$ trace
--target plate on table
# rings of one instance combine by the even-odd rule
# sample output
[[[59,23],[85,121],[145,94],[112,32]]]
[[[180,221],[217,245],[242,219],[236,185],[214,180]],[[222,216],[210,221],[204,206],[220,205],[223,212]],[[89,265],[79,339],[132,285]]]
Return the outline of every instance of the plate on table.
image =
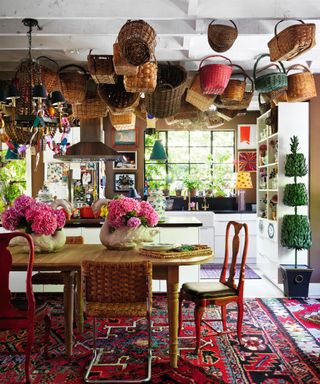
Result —
[[[155,251],[166,251],[171,250],[177,248],[181,246],[181,244],[159,243],[150,243],[152,244],[147,244],[143,245],[143,249]]]

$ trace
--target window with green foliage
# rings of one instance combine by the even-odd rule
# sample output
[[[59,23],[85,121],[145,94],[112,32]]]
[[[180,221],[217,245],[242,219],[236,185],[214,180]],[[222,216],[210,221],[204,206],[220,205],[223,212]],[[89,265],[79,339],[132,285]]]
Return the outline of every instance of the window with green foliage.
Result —
[[[235,149],[235,134],[233,130],[223,130],[219,131],[166,131],[159,132],[159,138],[167,151],[168,161],[155,161],[149,160],[153,145],[156,138],[155,136],[145,135],[145,177],[148,181],[151,188],[165,189],[169,186],[170,192],[173,194],[175,189],[181,189],[185,188],[183,180],[187,178],[194,178],[201,181],[200,190],[212,190],[214,196],[229,196],[233,190],[232,179],[234,171]]]

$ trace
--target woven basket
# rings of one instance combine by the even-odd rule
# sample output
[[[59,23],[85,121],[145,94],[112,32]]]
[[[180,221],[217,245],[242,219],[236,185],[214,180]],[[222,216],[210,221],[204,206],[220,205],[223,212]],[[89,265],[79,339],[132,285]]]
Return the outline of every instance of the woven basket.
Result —
[[[185,69],[179,65],[159,64],[158,69],[157,87],[153,93],[145,95],[146,111],[158,118],[165,118],[174,115],[180,108],[182,96],[185,90],[185,85],[187,77]]]
[[[260,114],[264,114],[266,112],[270,109],[271,109],[271,102],[267,102],[263,103],[261,99],[261,93],[259,93],[258,98],[259,108]]]
[[[259,56],[254,65],[253,73],[255,88],[258,91],[262,93],[266,93],[279,90],[277,89],[287,88],[288,83],[287,76],[285,72],[285,69],[281,61],[278,62],[278,64],[272,63],[258,71],[260,72],[263,71],[272,66],[275,66],[278,71],[277,72],[269,73],[262,75],[258,77],[256,76],[257,72],[257,66],[260,60],[265,57],[269,57],[269,54],[263,54]]]
[[[137,75],[131,76],[124,75],[124,86],[127,92],[135,93],[138,92],[151,93],[155,90],[157,83],[157,61],[153,62],[148,62],[138,67],[138,71]]]
[[[221,97],[222,102],[234,102],[232,101],[238,102],[242,100],[244,96],[245,92],[246,84],[246,79],[248,76],[242,67],[238,65],[232,64],[233,67],[239,68],[243,77],[243,80],[235,79],[230,78],[226,88],[220,97]]]
[[[288,87],[287,94],[289,102],[298,102],[308,100],[312,98],[317,96],[316,87],[314,77],[310,70],[306,66],[299,64],[290,66],[287,70],[287,75],[290,70],[302,70],[302,72],[288,75]]]
[[[204,95],[202,92],[200,82],[200,76],[197,74],[194,78],[191,86],[187,91],[186,97],[186,101],[194,106],[203,112],[209,109],[210,105],[212,105],[213,102],[215,97],[214,95]]]
[[[235,24],[231,19],[230,22],[234,25],[232,26],[225,25],[219,24],[213,24],[215,20],[212,20],[208,27],[208,33],[207,31],[208,41],[210,46],[214,51],[219,52],[224,52],[231,48],[236,39],[238,35],[238,31]]]
[[[81,104],[74,104],[72,107],[73,112],[73,116],[78,119],[85,119],[98,118],[107,116],[108,112],[108,108],[105,102],[98,96],[97,96],[93,98],[88,98],[84,100]]]
[[[109,114],[111,123],[116,130],[130,130],[135,128],[136,119],[136,115],[133,112],[129,111],[130,112],[122,113],[111,113]]]
[[[227,85],[231,75],[232,71],[232,65],[231,61],[227,58],[223,56],[219,55],[212,55],[208,56],[201,60],[199,67],[200,79],[201,87],[203,94],[218,94],[218,95],[223,93]],[[208,64],[202,67],[202,63],[207,59],[214,57],[221,57],[229,61],[230,65],[222,64]]]
[[[53,91],[57,90],[61,90],[61,86],[58,73],[59,67],[58,63],[54,60],[45,56],[41,56],[36,59],[39,63],[40,64],[41,78],[42,82],[45,86],[48,93],[50,93]],[[43,64],[41,64],[41,60],[46,60],[54,64],[55,68],[55,70],[54,70]]]
[[[275,91],[270,92],[266,93],[262,93],[262,95],[265,101],[271,103],[272,101],[275,105],[276,104],[279,102],[286,102],[288,101],[287,94],[287,88],[282,88]]]
[[[290,60],[300,55],[310,49],[316,45],[315,36],[316,29],[316,25],[312,23],[305,24],[302,20],[297,20],[301,24],[296,24],[288,27],[282,31],[278,35],[277,30],[278,25],[284,21],[286,21],[282,18],[275,26],[275,35],[268,43],[271,61],[275,61],[284,60],[282,61]]]
[[[113,61],[113,55],[91,55],[91,49],[87,58],[88,64],[88,69],[92,78],[96,83],[100,83],[115,84],[116,80],[116,75],[114,70]]]
[[[104,102],[115,111],[122,111],[134,107],[139,99],[139,93],[130,93],[125,90],[123,83],[123,76],[118,76],[116,84],[98,84],[98,91],[99,95]]]
[[[26,127],[18,125],[14,126],[6,123],[5,127],[5,131],[11,140],[20,145],[24,144],[29,145],[35,145],[46,135],[54,136],[56,131],[57,127],[52,127],[46,126],[46,130],[42,127],[37,129],[26,126]]]
[[[128,20],[122,27],[118,35],[118,41],[122,56],[131,64],[137,66],[141,65],[149,61],[154,53],[156,42],[156,33],[152,27],[147,23],[143,20]]]
[[[72,104],[76,104],[80,103],[85,100],[87,87],[87,80],[86,71],[81,67],[77,65],[72,64],[61,67],[59,71],[59,76],[61,83],[61,89],[64,96],[67,101]],[[72,68],[74,69],[71,71],[66,71],[64,70]]]
[[[113,61],[115,72],[118,75],[124,75],[133,76],[137,74],[138,72],[138,66],[133,65],[128,63],[126,59],[126,58],[121,55],[120,48],[118,43],[114,43],[116,44],[113,44]]]

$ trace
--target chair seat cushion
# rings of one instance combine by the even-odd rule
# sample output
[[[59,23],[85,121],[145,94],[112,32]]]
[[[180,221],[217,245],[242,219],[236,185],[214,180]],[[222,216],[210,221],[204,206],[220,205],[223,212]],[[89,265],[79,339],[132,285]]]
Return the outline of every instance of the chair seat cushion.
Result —
[[[181,288],[184,292],[190,296],[195,297],[199,299],[216,299],[226,297],[238,296],[236,290],[223,284],[219,282],[191,282],[189,283],[184,283]]]
[[[120,317],[124,316],[128,317],[130,316],[145,317],[147,312],[147,307],[146,302],[128,303],[110,303],[90,302],[86,302],[86,311],[87,315],[97,317]]]

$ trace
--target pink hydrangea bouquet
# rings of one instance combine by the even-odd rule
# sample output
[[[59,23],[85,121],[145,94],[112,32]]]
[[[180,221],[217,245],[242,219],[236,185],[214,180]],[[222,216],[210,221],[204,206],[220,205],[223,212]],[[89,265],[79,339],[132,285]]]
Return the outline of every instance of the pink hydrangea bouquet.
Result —
[[[41,235],[53,235],[56,231],[61,229],[64,227],[66,220],[66,215],[63,209],[52,209],[49,204],[38,202],[33,198],[26,195],[21,195],[15,199],[13,206],[7,209],[1,216],[2,224],[5,229],[12,231],[19,229],[24,229],[26,233],[35,233]]]
[[[149,227],[153,227],[157,225],[158,221],[158,216],[155,210],[148,202],[144,201],[140,202],[134,199],[122,196],[120,196],[110,201],[108,205],[108,210],[107,219],[109,226],[114,230],[126,226],[132,228],[137,228],[141,226]]]

